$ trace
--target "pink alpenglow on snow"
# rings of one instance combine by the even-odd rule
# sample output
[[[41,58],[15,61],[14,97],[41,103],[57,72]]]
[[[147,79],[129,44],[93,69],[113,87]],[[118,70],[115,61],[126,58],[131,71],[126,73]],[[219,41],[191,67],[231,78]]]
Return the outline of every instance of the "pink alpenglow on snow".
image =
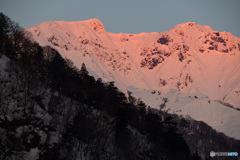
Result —
[[[83,62],[85,63],[90,74],[96,78],[102,78],[104,82],[114,81],[117,87],[124,91],[128,90],[132,90],[136,96],[143,99],[149,105],[156,108],[162,103],[163,95],[168,97],[167,107],[173,112],[180,110],[175,107],[178,106],[182,109],[178,114],[189,115],[198,120],[203,120],[214,128],[227,134],[230,136],[240,138],[240,112],[227,106],[236,108],[240,108],[240,39],[227,32],[220,32],[212,30],[209,26],[198,25],[194,22],[190,22],[177,25],[166,32],[141,33],[137,34],[120,33],[116,34],[107,32],[103,24],[97,19],[84,20],[86,21],[71,22],[59,21],[42,23],[25,29],[32,33],[34,39],[42,46],[49,45],[59,51],[62,57],[69,59],[73,62],[76,67],[81,68]],[[153,99],[148,98],[152,96],[150,90],[156,90],[162,93]],[[227,129],[230,126],[234,126],[232,131]],[[173,97],[168,95],[174,95]]]

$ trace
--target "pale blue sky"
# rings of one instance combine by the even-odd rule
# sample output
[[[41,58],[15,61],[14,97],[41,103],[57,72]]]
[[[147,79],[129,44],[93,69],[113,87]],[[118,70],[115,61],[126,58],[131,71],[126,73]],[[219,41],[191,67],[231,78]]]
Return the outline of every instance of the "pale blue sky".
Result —
[[[97,18],[104,24],[107,31],[117,33],[121,32],[126,33],[155,32],[165,32],[178,24],[191,21],[203,25],[209,25],[214,30],[231,32],[236,36],[240,37],[240,0],[0,0],[0,12],[2,12],[21,25],[21,26],[26,27],[43,22],[50,21],[57,21],[61,20],[68,21],[79,21],[93,18]]]

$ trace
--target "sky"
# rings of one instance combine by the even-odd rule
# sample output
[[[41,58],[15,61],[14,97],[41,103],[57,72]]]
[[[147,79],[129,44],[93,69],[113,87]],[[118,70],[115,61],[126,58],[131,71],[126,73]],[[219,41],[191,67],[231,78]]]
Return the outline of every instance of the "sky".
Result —
[[[164,32],[174,27],[175,25],[188,22],[195,22],[201,25],[208,25],[214,30],[231,32],[235,36],[240,37],[240,0],[120,0],[45,0],[0,0],[0,12],[2,12],[21,26],[25,28],[42,22],[53,21],[80,21],[95,18],[99,19],[104,24],[106,31],[116,33],[130,33],[153,32]]]

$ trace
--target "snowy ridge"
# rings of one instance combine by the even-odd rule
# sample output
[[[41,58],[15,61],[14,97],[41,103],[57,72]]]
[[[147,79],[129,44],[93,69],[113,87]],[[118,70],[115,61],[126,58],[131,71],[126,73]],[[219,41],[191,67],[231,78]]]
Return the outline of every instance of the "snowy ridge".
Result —
[[[52,22],[47,22],[32,26],[32,27],[25,29],[33,34],[33,39],[43,46],[48,45],[58,50],[63,57],[71,60],[79,69],[84,62],[90,74],[97,78],[102,78],[104,82],[114,81],[121,90],[126,90],[129,86],[133,86],[149,90],[160,90],[164,93],[168,93],[173,89],[180,91],[178,95],[179,99],[186,94],[198,94],[207,95],[213,104],[205,106],[207,110],[209,106],[224,106],[219,103],[213,101],[217,100],[224,103],[228,103],[236,108],[240,108],[240,39],[227,32],[220,32],[212,30],[209,26],[204,26],[191,22],[177,25],[168,31],[163,33],[154,32],[150,33],[128,34],[122,33],[117,34],[106,32],[103,24],[98,19],[90,19],[90,20],[75,22],[66,22],[62,21]],[[196,119],[205,121],[209,124],[214,127],[214,120],[201,118],[189,111],[190,116]],[[186,114],[190,107],[184,103],[181,114]],[[224,111],[215,116],[220,118],[223,114],[230,115],[228,111]],[[193,98],[190,104],[198,104],[199,108],[204,108]],[[229,134],[227,135],[240,138],[240,135]],[[159,106],[161,102],[155,101],[151,103],[154,103]],[[207,111],[203,109],[198,111],[200,112],[204,114]],[[224,128],[223,130],[216,127],[215,128],[226,133]],[[232,109],[232,112],[238,112],[237,111]],[[145,98],[140,96],[143,100]],[[142,90],[137,91],[142,92]],[[223,124],[218,125],[223,126]]]
[[[224,133],[228,136],[240,139],[240,120],[239,115],[240,117],[240,111],[236,111],[235,109],[225,106],[217,102],[213,101],[207,96],[202,94],[190,93],[182,93],[177,90],[173,89],[170,90],[166,93],[164,93],[159,90],[149,90],[136,88],[132,86],[127,88],[126,92],[130,92],[134,96],[140,98],[148,105],[154,108],[163,110],[164,111],[185,116],[189,116],[195,119],[195,120],[202,121],[206,123],[218,131]]]

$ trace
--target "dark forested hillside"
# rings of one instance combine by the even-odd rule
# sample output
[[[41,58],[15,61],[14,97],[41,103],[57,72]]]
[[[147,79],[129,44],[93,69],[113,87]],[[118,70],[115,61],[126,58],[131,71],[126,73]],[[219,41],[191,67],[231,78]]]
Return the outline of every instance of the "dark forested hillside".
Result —
[[[183,159],[189,159],[190,155],[188,147],[182,136],[177,131],[176,125],[170,121],[163,120],[156,114],[150,112],[146,107],[144,103],[131,97],[131,101],[114,86],[114,82],[104,83],[100,79],[96,80],[89,75],[84,63],[81,70],[76,69],[70,60],[63,59],[57,51],[47,46],[43,48],[36,43],[32,41],[30,36],[26,33],[15,23],[1,13],[1,53],[3,53],[1,63],[4,63],[1,68],[1,113],[1,117],[0,121],[1,127],[1,148],[0,155],[1,159],[101,159],[176,159],[176,157]]]

